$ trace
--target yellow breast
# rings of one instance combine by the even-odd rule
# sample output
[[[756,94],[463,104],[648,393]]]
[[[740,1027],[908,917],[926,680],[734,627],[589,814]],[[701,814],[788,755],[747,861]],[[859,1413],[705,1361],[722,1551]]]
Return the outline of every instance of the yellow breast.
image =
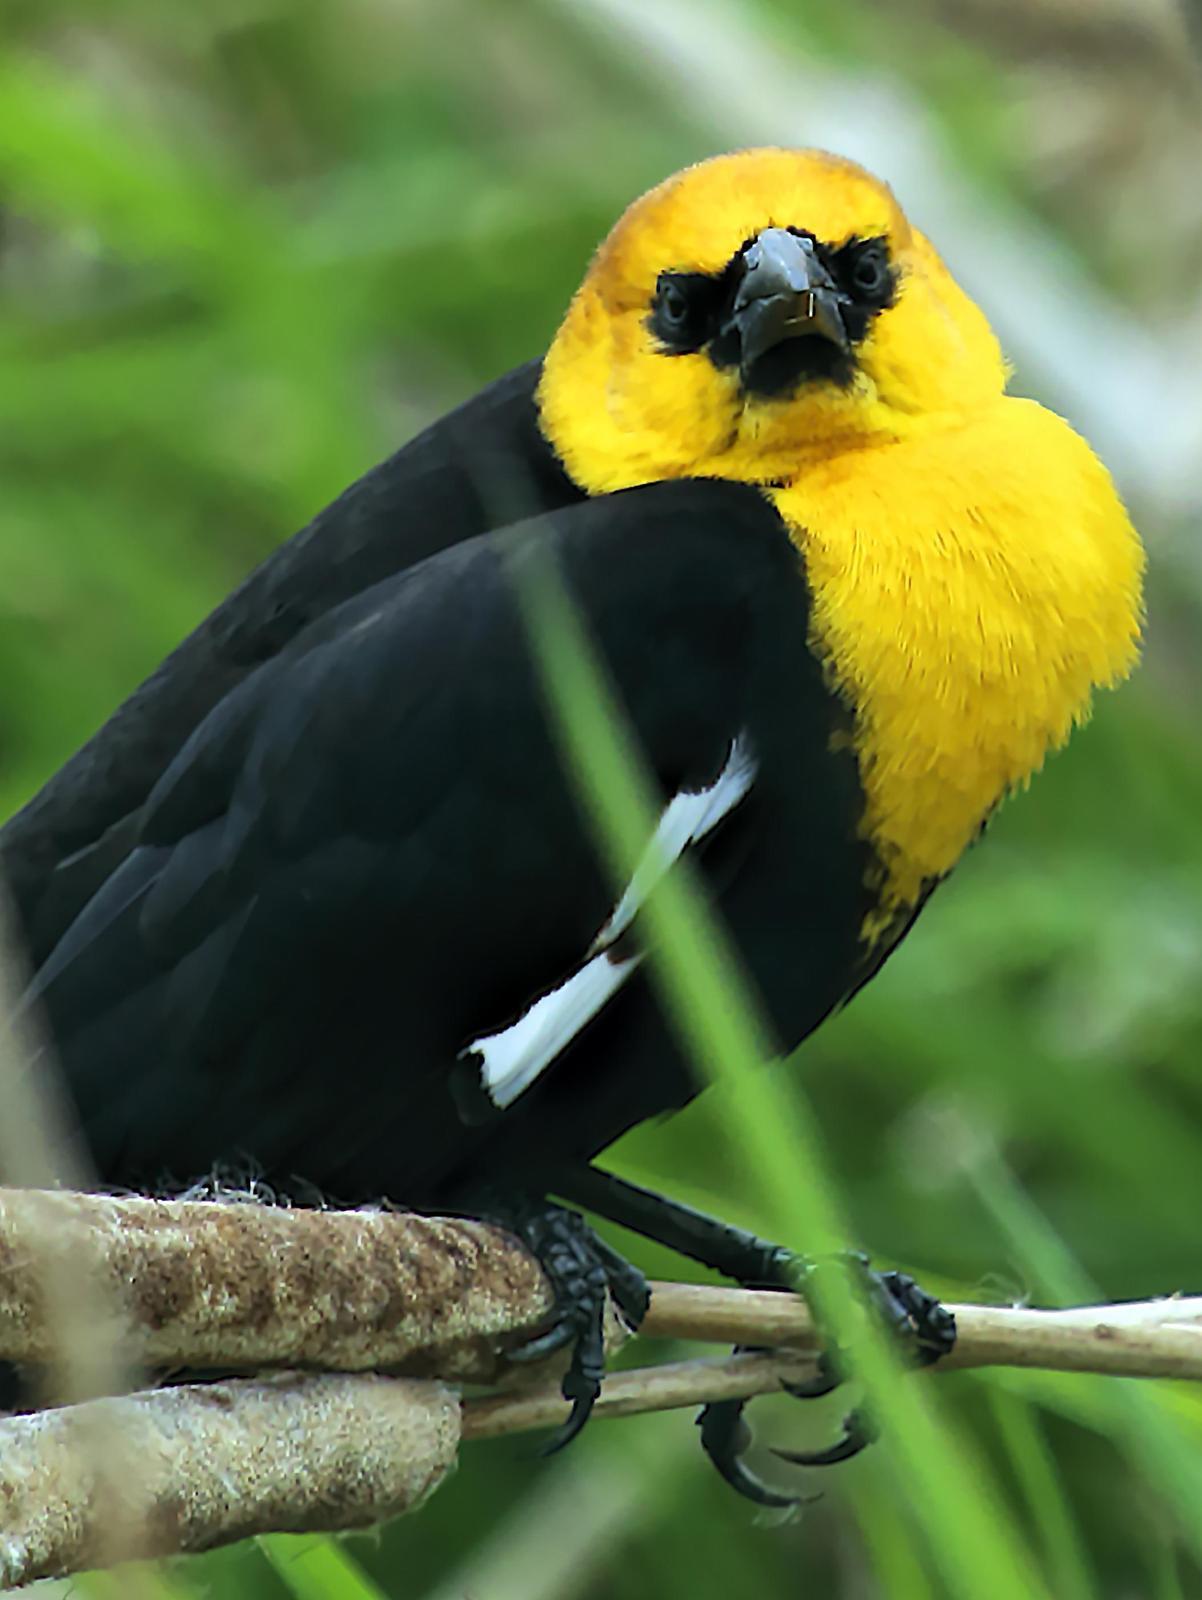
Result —
[[[1084,442],[1061,420],[1028,400],[1001,398],[960,425],[826,457],[771,494],[803,556],[813,596],[812,641],[855,715],[855,738],[867,803],[863,827],[882,864],[881,909],[865,933],[873,938],[918,899],[925,883],[948,872],[1006,792],[1025,781],[1088,713],[1092,690],[1124,678],[1136,659],[1141,613],[1142,549],[1107,474]]]

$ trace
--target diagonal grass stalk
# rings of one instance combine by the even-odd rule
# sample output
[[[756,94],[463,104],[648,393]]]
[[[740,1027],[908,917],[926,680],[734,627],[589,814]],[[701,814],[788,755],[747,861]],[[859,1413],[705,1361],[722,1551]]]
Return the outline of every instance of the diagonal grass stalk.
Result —
[[[1121,1441],[1143,1476],[1156,1486],[1165,1503],[1172,1508],[1184,1537],[1198,1559],[1202,1559],[1202,1528],[1196,1510],[1202,1502],[1202,1457],[1175,1407],[1175,1388],[1166,1382],[1117,1380],[1104,1388],[1110,1424],[1107,1431]],[[965,1170],[968,1180],[1027,1275],[1037,1285],[1041,1295],[1059,1304],[1094,1303],[1104,1298],[1049,1222],[993,1148],[985,1145]]]
[[[668,1014],[702,1075],[723,1088],[731,1135],[744,1150],[765,1214],[786,1239],[804,1241],[810,1255],[824,1256],[846,1248],[849,1234],[812,1117],[801,1094],[785,1090],[777,1074],[764,1068],[775,1053],[732,950],[696,882],[683,870],[668,872],[644,910],[653,956],[653,971]],[[873,1320],[862,1317],[849,1274],[834,1270],[814,1275],[817,1304],[848,1350],[850,1366],[883,1430],[898,1493],[912,1503],[933,1558],[954,1593],[969,1600],[1008,1600],[1047,1594],[986,1469],[945,1417],[937,1417],[930,1388],[903,1379],[896,1355]],[[619,888],[628,881],[653,831],[657,811],[647,773],[631,743],[604,671],[549,559],[533,557],[514,574],[555,733],[600,852]]]

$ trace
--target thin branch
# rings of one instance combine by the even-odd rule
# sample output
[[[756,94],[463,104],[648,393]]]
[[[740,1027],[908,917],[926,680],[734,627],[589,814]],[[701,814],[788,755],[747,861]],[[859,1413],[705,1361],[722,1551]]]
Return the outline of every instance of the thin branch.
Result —
[[[595,1418],[613,1418],[656,1411],[696,1407],[712,1401],[749,1398],[779,1391],[782,1381],[800,1379],[813,1373],[813,1363],[800,1356],[768,1352],[750,1352],[719,1358],[700,1358],[631,1369],[607,1376],[593,1414]],[[532,1431],[561,1424],[569,1408],[554,1383],[541,1383],[536,1387],[467,1400],[463,1404],[462,1436],[465,1441]]]
[[[79,1570],[96,1560],[200,1550],[263,1531],[325,1531],[369,1525],[412,1508],[443,1478],[459,1442],[549,1427],[564,1419],[565,1405],[556,1382],[462,1402],[444,1384],[367,1377],[277,1375],[275,1379],[173,1388],[0,1422],[0,1502],[7,1510],[0,1541],[0,1588]],[[661,1364],[610,1375],[597,1405],[598,1417],[615,1417],[771,1393],[811,1370],[815,1331],[803,1305],[783,1294],[656,1284],[648,1330],[665,1337],[787,1342],[799,1348]],[[957,1351],[935,1370],[1003,1363],[1055,1370],[1193,1376],[1202,1371],[1202,1297],[1058,1311],[957,1306],[961,1330]],[[104,1480],[98,1482],[87,1440],[102,1434],[109,1441]]]
[[[935,1370],[998,1365],[1121,1376],[1166,1377],[1202,1380],[1202,1296],[1171,1297],[1156,1300],[1054,1310],[953,1303],[958,1331],[956,1348]],[[644,1332],[663,1337],[803,1349],[814,1349],[818,1340],[811,1315],[803,1302],[787,1294],[678,1284],[656,1285]]]
[[[180,1368],[310,1367],[342,1371],[397,1370],[455,1381],[492,1382],[510,1372],[503,1351],[548,1316],[553,1298],[539,1266],[513,1237],[488,1223],[387,1212],[318,1212],[244,1203],[172,1202],[0,1189],[0,1359],[41,1362],[51,1353],[38,1268],[48,1247],[94,1263],[94,1276],[124,1320],[128,1350],[146,1365]],[[1202,1296],[1058,1311],[957,1304],[958,1346],[940,1368],[997,1364],[1124,1375],[1202,1379]],[[813,1350],[818,1340],[805,1303],[788,1294],[660,1282],[641,1332],[652,1337]]]
[[[39,1364],[55,1354],[45,1289],[48,1258],[88,1264],[86,1290],[113,1305],[130,1359],[161,1367],[259,1368],[287,1363],[362,1371],[401,1368],[425,1378],[537,1385],[462,1403],[444,1384],[371,1377],[278,1375],[274,1378],[171,1388],[0,1421],[0,1588],[128,1555],[199,1550],[266,1529],[315,1531],[369,1525],[412,1506],[441,1479],[462,1437],[477,1438],[553,1425],[565,1411],[555,1379],[508,1364],[504,1353],[548,1317],[553,1296],[536,1261],[504,1230],[477,1222],[382,1212],[316,1212],[244,1203],[169,1202],[13,1190],[0,1192],[0,1358]],[[810,1368],[818,1336],[805,1305],[790,1294],[657,1283],[642,1333],[650,1337],[775,1347],[777,1352],[678,1362],[617,1374],[606,1381],[597,1414],[612,1416],[762,1394]],[[1050,1312],[1020,1307],[954,1306],[961,1334],[954,1354],[935,1369],[1000,1364],[1072,1371],[1202,1379],[1202,1296]]]
[[[127,1559],[195,1552],[268,1531],[336,1531],[369,1526],[417,1506],[441,1481],[454,1462],[459,1439],[459,1402],[454,1390],[438,1383],[334,1375],[301,1377],[279,1374],[270,1379],[177,1387],[12,1418],[0,1426],[0,1589]],[[106,1442],[105,1472],[100,1476],[90,1441],[102,1435]]]
[[[655,1285],[660,1310],[646,1319],[653,1332],[679,1338],[717,1339],[765,1345],[780,1340],[776,1348],[718,1358],[700,1358],[623,1371],[607,1377],[594,1414],[605,1418],[697,1406],[713,1401],[749,1398],[778,1391],[782,1382],[811,1376],[816,1332],[804,1306],[783,1296],[673,1284]],[[1116,1376],[1202,1378],[1202,1296],[1055,1311],[954,1305],[960,1331],[955,1350],[927,1372],[938,1373],[997,1365]],[[464,1401],[463,1436],[466,1440],[534,1430],[562,1423],[567,1409],[556,1384],[541,1382],[536,1387]],[[761,1306],[764,1300],[781,1301],[780,1306]]]
[[[696,1359],[625,1371],[608,1377],[594,1414],[613,1417],[701,1405],[711,1401],[748,1398],[778,1391],[782,1381],[810,1375],[814,1363],[806,1358],[820,1343],[812,1318],[803,1301],[782,1293],[656,1283],[643,1334],[685,1340],[765,1346],[770,1350],[715,1359]],[[1202,1380],[1202,1295],[1051,1311],[1022,1307],[952,1306],[959,1327],[956,1348],[932,1372],[998,1365],[1104,1375]],[[464,1402],[463,1438],[471,1439],[552,1427],[562,1421],[567,1407],[554,1383]]]

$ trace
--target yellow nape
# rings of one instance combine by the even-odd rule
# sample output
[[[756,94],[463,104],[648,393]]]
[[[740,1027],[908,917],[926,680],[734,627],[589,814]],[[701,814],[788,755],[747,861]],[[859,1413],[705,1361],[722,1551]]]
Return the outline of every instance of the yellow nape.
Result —
[[[1092,690],[1123,678],[1135,662],[1141,618],[1142,549],[1104,467],[1065,422],[1031,402],[1005,396],[1006,366],[989,325],[882,183],[851,163],[817,151],[753,150],[715,159],[676,175],[632,205],[600,248],[546,358],[538,399],[543,428],[574,480],[590,494],[677,476],[726,477],[758,486],[774,500],[803,559],[813,601],[810,638],[851,709],[866,806],[862,829],[880,860],[879,911],[864,931],[881,936],[960,856],[1004,794],[1025,781],[1088,713]],[[849,383],[810,380],[779,399],[743,393],[737,369],[716,367],[706,352],[666,356],[647,326],[660,272],[720,272],[742,246],[768,226],[801,229],[828,245],[883,235],[900,276],[895,302],[871,320]]]

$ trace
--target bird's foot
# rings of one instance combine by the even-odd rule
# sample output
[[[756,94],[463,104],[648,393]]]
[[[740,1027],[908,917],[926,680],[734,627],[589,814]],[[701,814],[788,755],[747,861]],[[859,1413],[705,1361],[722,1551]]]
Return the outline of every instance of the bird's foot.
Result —
[[[644,1275],[604,1241],[576,1213],[542,1200],[505,1208],[504,1222],[540,1261],[556,1293],[555,1320],[547,1330],[510,1353],[510,1361],[536,1362],[571,1344],[572,1355],[561,1385],[564,1398],[571,1402],[571,1413],[542,1449],[543,1455],[555,1452],[575,1438],[588,1419],[600,1391],[605,1362],[604,1339],[606,1306],[609,1295],[632,1328],[637,1329],[646,1313],[651,1295]]]
[[[956,1335],[954,1315],[905,1273],[873,1270],[866,1256],[857,1253],[842,1257],[843,1266],[852,1268],[862,1295],[912,1365],[925,1367],[952,1350]],[[799,1497],[770,1488],[746,1466],[743,1458],[752,1436],[743,1414],[746,1402],[734,1399],[705,1406],[698,1418],[703,1446],[722,1477],[744,1496],[763,1506],[784,1507],[799,1503]],[[849,1460],[876,1437],[875,1425],[862,1410],[853,1410],[845,1419],[840,1437],[829,1446],[813,1451],[773,1451],[782,1459],[799,1465],[822,1466]],[[782,1385],[786,1392],[801,1400],[821,1397],[833,1391],[841,1382],[845,1363],[836,1344],[820,1353],[814,1378]],[[815,1274],[822,1264],[791,1257],[775,1287],[788,1283],[809,1299]]]

